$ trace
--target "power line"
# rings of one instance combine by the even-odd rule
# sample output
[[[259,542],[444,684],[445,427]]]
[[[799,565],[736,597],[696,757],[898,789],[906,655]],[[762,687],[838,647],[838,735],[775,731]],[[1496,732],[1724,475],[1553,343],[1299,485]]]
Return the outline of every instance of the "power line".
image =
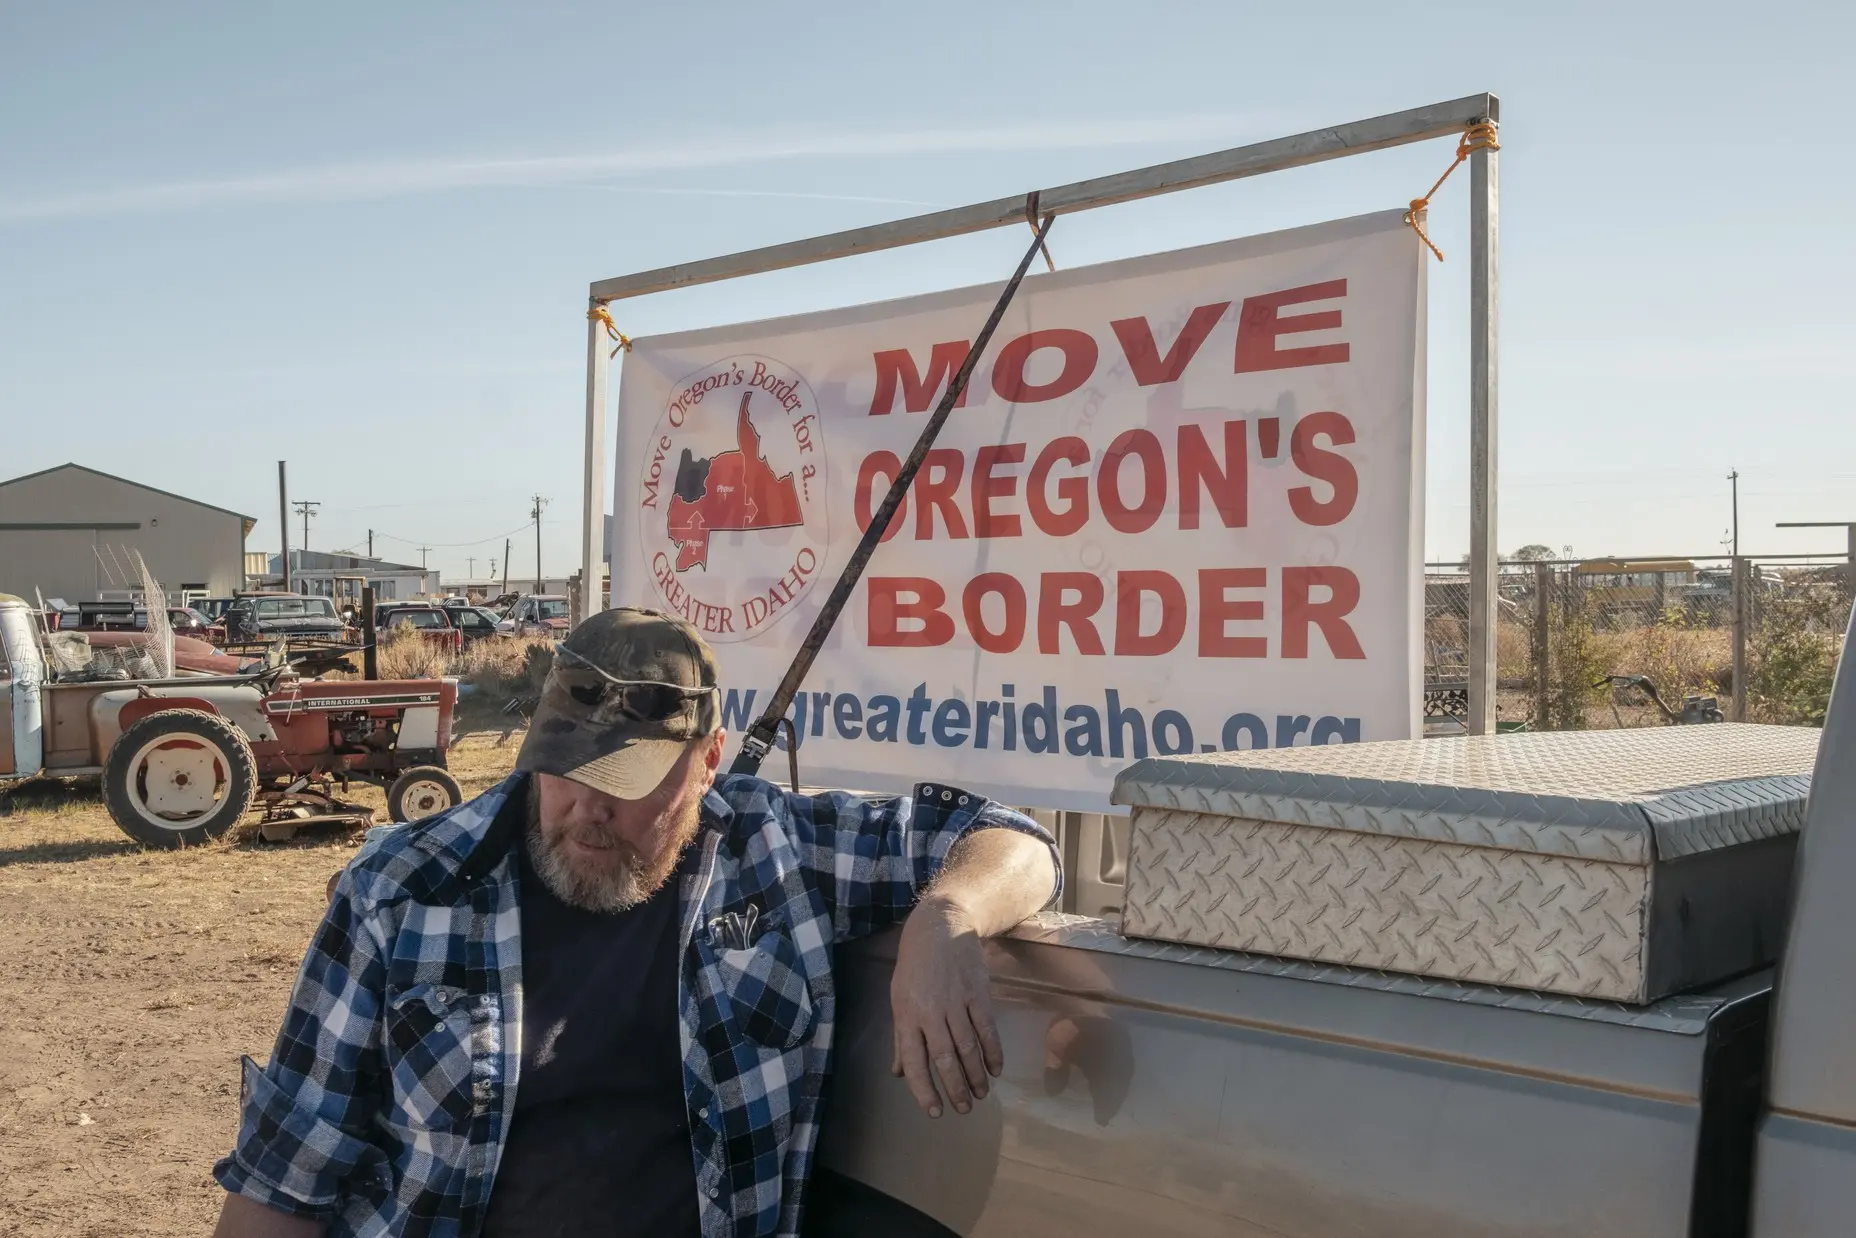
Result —
[[[525,531],[529,526],[530,522],[526,520],[523,524],[505,532],[477,540],[455,543],[430,543],[428,548],[437,549],[469,548],[500,539],[510,537],[516,532]],[[407,539],[383,531],[373,530],[375,536],[399,542],[415,548],[421,544],[420,539]]]

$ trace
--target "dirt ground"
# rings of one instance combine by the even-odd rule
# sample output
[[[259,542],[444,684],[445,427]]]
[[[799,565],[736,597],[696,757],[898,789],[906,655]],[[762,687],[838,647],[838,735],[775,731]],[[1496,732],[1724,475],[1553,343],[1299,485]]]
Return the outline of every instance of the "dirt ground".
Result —
[[[360,834],[306,834],[287,844],[232,841],[184,852],[145,851],[122,834],[108,816],[94,784],[52,782],[0,792],[0,1152],[0,1235],[202,1235],[209,1232],[223,1195],[209,1173],[236,1133],[239,1056],[266,1059],[303,951],[320,915],[325,880],[358,848]],[[469,796],[505,775],[522,738],[493,715],[452,749],[451,766]],[[357,790],[385,822],[384,798]]]

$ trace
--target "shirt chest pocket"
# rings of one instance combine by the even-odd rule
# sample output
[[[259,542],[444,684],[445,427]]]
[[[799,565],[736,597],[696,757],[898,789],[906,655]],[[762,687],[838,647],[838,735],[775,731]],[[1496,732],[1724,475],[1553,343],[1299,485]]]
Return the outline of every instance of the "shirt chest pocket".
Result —
[[[814,1028],[814,1011],[800,955],[789,934],[777,928],[767,928],[746,948],[724,948],[712,941],[703,943],[716,968],[720,987],[739,1031],[764,1047],[788,1051],[802,1043]]]
[[[468,994],[460,988],[419,982],[401,989],[388,988],[384,1046],[396,1107],[407,1124],[437,1131],[467,1127],[473,1115],[473,1053],[474,1027]]]

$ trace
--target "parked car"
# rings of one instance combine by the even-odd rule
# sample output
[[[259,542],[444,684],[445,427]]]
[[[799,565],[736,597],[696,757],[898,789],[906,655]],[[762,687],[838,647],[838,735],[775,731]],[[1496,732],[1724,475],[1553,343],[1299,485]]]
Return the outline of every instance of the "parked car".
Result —
[[[193,636],[204,636],[212,626],[212,619],[191,607],[169,607],[168,612],[169,626],[175,633]]]
[[[463,634],[446,608],[430,603],[418,602],[414,603],[401,603],[376,608],[376,623],[378,633],[383,636],[397,629],[408,628],[418,630],[429,641],[440,645],[454,653],[462,650]]]
[[[228,597],[223,598],[196,598],[189,605],[208,619],[209,623],[217,623],[224,615],[235,599]]]
[[[91,632],[122,631],[146,632],[148,625],[148,612],[146,608],[131,602],[83,602],[74,607],[67,607],[59,612],[56,627],[60,630],[71,630]],[[208,618],[192,608],[171,606],[166,608],[169,625],[174,633],[205,637],[212,625]]]
[[[487,609],[480,607],[464,607],[460,608],[445,608],[466,642],[501,636],[499,617]]]
[[[262,594],[234,598],[221,619],[228,642],[238,643],[273,639],[280,636],[290,639],[318,639],[336,641],[343,639],[346,628],[331,599],[319,596],[294,594]]]
[[[498,626],[506,634],[520,636],[564,636],[569,626],[569,601],[564,595],[544,594],[521,595]]]

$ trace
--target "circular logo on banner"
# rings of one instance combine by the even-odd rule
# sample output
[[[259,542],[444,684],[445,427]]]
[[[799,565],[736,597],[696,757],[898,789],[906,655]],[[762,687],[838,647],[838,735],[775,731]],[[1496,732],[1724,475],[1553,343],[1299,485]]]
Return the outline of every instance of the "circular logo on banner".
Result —
[[[711,642],[739,641],[762,634],[793,612],[822,576],[827,546],[826,461],[817,402],[805,380],[786,364],[759,355],[728,356],[678,381],[647,448],[638,494],[641,553],[664,608],[696,625]]]

